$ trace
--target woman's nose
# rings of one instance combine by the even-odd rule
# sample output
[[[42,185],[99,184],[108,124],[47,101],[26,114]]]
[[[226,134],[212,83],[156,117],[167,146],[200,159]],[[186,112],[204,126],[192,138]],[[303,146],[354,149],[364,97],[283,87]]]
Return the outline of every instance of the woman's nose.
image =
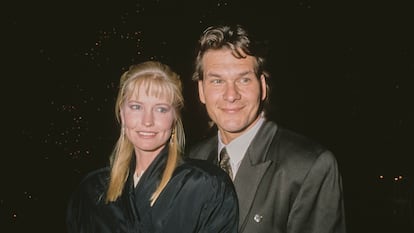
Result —
[[[145,111],[143,119],[143,125],[148,127],[153,125],[154,124],[154,120],[152,111]]]

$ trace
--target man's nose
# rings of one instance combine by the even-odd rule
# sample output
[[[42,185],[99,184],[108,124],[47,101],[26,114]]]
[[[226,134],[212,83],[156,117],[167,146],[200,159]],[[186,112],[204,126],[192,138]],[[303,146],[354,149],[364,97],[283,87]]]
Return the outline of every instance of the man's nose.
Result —
[[[226,85],[225,90],[223,95],[224,99],[225,100],[230,102],[234,102],[236,100],[240,99],[241,95],[240,94],[237,86],[233,83],[230,83]]]

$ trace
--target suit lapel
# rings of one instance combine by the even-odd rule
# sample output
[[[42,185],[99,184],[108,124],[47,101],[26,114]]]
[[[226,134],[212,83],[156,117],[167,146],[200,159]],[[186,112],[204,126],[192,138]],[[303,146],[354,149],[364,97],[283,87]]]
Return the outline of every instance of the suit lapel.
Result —
[[[236,190],[239,202],[239,219],[240,217],[239,225],[241,226],[245,221],[255,196],[256,191],[261,179],[269,165],[271,164],[271,161],[267,161],[263,163],[257,165],[253,165],[245,159],[240,166],[238,172],[234,181],[234,185]],[[242,172],[247,171],[249,172]]]
[[[264,122],[264,123],[253,140],[247,151],[242,161],[235,178],[234,184],[239,200],[240,219],[239,226],[243,225],[253,202],[259,184],[265,172],[272,162],[272,161],[266,159],[272,140],[277,130],[277,126],[271,122]]]

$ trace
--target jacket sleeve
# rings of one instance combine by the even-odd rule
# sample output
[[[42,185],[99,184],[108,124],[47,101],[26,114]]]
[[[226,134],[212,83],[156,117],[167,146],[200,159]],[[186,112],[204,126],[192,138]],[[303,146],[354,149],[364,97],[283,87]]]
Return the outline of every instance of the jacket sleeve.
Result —
[[[90,210],[90,207],[86,206],[87,204],[81,193],[82,190],[78,189],[72,195],[67,206],[66,219],[67,232],[70,233],[81,233],[92,232],[87,229],[84,228],[90,224],[85,223],[88,222],[91,215],[87,212]]]
[[[90,173],[84,177],[78,186],[74,191],[71,196],[68,203],[66,213],[66,219],[67,233],[89,233],[96,232],[96,219],[95,219],[97,212],[96,208],[98,203],[101,203],[105,186],[101,184],[103,184],[106,179],[106,170],[101,169]]]
[[[217,183],[217,187],[219,188],[216,193],[210,191],[212,195],[211,199],[206,206],[205,210],[203,211],[201,219],[201,223],[202,229],[200,229],[200,233],[237,233],[239,214],[238,203],[237,198],[232,182],[230,178]],[[226,178],[228,178],[226,173]]]
[[[343,200],[342,183],[336,160],[331,152],[325,151],[318,157],[304,179],[304,181],[294,201],[287,225],[287,232],[292,233],[299,233],[303,232],[316,233],[346,233],[345,220],[345,214]]]

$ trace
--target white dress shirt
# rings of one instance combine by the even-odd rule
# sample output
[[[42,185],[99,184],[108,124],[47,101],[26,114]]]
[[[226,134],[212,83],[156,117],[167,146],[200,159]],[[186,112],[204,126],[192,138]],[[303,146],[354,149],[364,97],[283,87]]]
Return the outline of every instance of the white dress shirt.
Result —
[[[232,169],[233,177],[230,177],[234,180],[241,162],[244,157],[247,150],[251,142],[256,134],[263,123],[265,119],[262,113],[260,118],[252,128],[251,128],[240,136],[233,140],[228,144],[226,145],[223,143],[219,132],[218,133],[218,161],[220,161],[220,152],[223,147],[226,147],[227,152],[230,158],[230,164]]]

